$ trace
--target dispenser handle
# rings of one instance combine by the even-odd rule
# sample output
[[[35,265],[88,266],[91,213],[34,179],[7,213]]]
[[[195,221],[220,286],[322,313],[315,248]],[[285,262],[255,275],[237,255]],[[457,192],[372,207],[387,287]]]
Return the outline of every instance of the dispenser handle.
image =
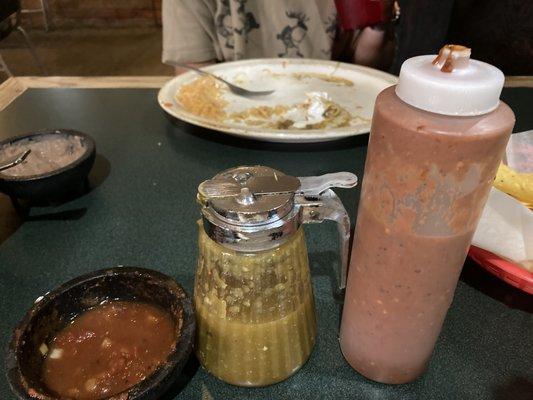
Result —
[[[317,196],[324,192],[328,189],[333,187],[344,188],[351,188],[357,185],[358,180],[355,174],[348,172],[339,172],[335,173],[330,173],[319,176],[299,177],[300,183],[300,188],[296,191],[306,196]]]
[[[297,201],[301,208],[303,223],[321,223],[326,220],[336,221],[337,225],[340,259],[340,266],[337,272],[339,289],[342,290],[346,287],[348,265],[350,230],[350,220],[345,208],[336,194],[330,189],[325,189],[317,200],[307,198],[304,196],[297,196]]]

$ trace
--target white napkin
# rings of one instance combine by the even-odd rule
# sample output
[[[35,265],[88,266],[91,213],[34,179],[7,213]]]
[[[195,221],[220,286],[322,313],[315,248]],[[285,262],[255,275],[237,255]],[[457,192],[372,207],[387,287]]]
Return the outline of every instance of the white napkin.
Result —
[[[473,238],[472,244],[502,257],[518,263],[531,272],[533,272],[533,212],[512,197],[502,192],[495,188],[492,188],[488,200]]]
[[[492,187],[489,197],[473,239],[472,244],[519,264],[533,273],[533,212],[511,196]],[[519,172],[533,172],[533,130],[511,135],[506,151],[507,165]]]
[[[506,164],[517,172],[526,173],[533,172],[533,130],[522,132],[511,135],[506,150]]]

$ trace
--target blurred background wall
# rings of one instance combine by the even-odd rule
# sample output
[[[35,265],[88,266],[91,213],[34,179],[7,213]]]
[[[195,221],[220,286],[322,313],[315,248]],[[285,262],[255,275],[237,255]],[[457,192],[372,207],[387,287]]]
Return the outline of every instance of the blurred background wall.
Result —
[[[119,28],[160,26],[161,16],[161,0],[48,0],[49,10],[53,28],[61,29],[103,27],[114,27]],[[42,27],[42,16],[38,14],[25,14],[24,19],[31,27]],[[22,0],[22,8],[40,8],[40,0]]]

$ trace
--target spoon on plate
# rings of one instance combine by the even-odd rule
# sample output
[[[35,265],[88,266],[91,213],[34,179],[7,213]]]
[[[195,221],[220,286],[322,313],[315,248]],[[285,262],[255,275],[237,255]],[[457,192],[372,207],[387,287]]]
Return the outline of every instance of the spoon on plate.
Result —
[[[274,93],[274,90],[257,91],[253,91],[237,86],[218,76],[210,73],[198,68],[193,67],[189,65],[181,63],[176,63],[177,66],[197,72],[199,74],[212,77],[217,80],[225,84],[229,89],[233,93],[240,96],[245,97],[265,96]]]
[[[26,151],[15,156],[0,163],[0,171],[2,171],[13,167],[23,162],[28,156],[31,152],[31,149],[27,149]]]

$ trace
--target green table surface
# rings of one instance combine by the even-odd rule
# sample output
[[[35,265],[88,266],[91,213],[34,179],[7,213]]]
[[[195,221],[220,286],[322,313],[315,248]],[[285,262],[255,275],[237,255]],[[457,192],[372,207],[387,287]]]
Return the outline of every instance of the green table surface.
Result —
[[[6,347],[14,327],[37,297],[65,281],[92,270],[119,265],[145,266],[165,272],[177,280],[192,294],[197,248],[197,227],[195,222],[199,215],[195,200],[197,184],[224,169],[243,164],[264,164],[298,176],[348,170],[362,177],[368,135],[332,143],[302,146],[273,144],[233,139],[216,132],[207,131],[167,118],[155,101],[156,91],[148,89],[30,89],[0,113],[0,139],[38,129],[60,127],[78,129],[91,135],[97,142],[98,157],[90,178],[93,188],[87,195],[57,206],[32,208],[29,217],[0,242],[0,337],[2,346]],[[333,223],[306,227],[318,322],[318,336],[316,346],[308,362],[293,377],[271,387],[250,389],[235,387],[217,380],[191,360],[180,380],[163,399],[319,398],[324,399],[533,399],[533,297],[502,283],[468,260],[428,371],[413,383],[397,386],[378,384],[365,379],[348,366],[339,351],[338,332],[342,299],[335,295],[336,233]],[[533,127],[533,89],[504,89],[503,97],[515,111],[517,118],[516,132]],[[358,189],[337,190],[353,220],[360,194]],[[3,373],[0,377],[0,399],[14,399]],[[1,194],[4,214],[11,206]]]

